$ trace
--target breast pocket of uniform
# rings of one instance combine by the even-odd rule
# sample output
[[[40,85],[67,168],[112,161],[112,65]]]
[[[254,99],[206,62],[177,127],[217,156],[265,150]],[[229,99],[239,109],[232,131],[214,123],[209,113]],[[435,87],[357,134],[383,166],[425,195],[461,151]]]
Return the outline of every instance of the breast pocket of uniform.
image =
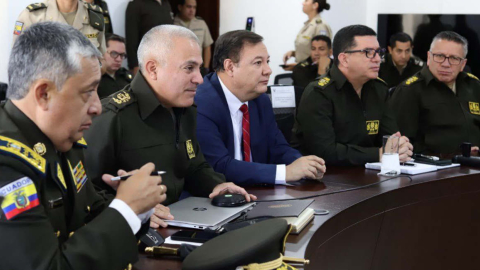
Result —
[[[459,125],[459,120],[454,117],[462,114],[460,106],[456,104],[444,102],[432,102],[430,103],[426,103],[422,112],[420,112],[421,118],[423,118],[428,125],[432,127],[439,126],[450,126]],[[412,121],[416,121],[413,118]]]

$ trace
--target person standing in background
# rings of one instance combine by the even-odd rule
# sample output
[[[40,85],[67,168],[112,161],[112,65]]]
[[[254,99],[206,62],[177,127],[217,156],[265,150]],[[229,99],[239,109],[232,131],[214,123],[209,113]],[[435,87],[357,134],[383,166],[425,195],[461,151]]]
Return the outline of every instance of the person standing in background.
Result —
[[[171,6],[168,0],[134,0],[129,2],[126,11],[125,23],[127,47],[128,63],[131,72],[135,75],[139,71],[138,63],[137,50],[141,40],[145,33],[156,26],[167,24],[173,24],[173,15]]]
[[[319,76],[324,74],[333,66],[333,60],[329,58],[332,54],[332,46],[331,40],[328,36],[318,35],[313,37],[311,43],[311,56],[294,67],[292,74],[293,81],[293,85],[298,86],[305,88],[310,82],[314,80]]]
[[[35,23],[45,21],[51,21],[58,22],[70,25],[84,34],[103,55],[106,51],[104,28],[104,21],[102,9],[97,6],[78,0],[47,0],[44,2],[32,4],[26,7],[19,16],[15,24],[13,36],[13,43],[19,35],[30,26]]]
[[[305,0],[303,4],[303,12],[308,15],[309,19],[305,22],[304,26],[300,31],[297,36],[295,40],[295,50],[287,52],[284,56],[283,60],[285,65],[288,60],[292,57],[295,57],[296,63],[287,65],[284,69],[290,72],[296,64],[305,60],[310,56],[310,45],[312,37],[319,35],[325,35],[332,39],[333,37],[332,31],[329,25],[327,24],[321,19],[320,14],[323,10],[330,10],[330,5],[324,0]]]
[[[176,25],[183,26],[193,31],[199,40],[199,43],[202,49],[203,65],[201,71],[203,77],[208,73],[210,67],[211,55],[211,45],[213,44],[213,40],[208,27],[205,21],[201,17],[196,17],[197,1],[195,0],[180,0],[178,6],[179,14],[176,15],[174,19],[174,24]]]

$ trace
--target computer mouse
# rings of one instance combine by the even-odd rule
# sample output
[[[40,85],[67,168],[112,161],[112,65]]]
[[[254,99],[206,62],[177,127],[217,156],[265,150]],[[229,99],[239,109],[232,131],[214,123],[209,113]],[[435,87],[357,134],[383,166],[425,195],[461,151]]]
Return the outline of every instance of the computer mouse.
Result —
[[[218,195],[213,198],[211,202],[212,205],[220,207],[234,207],[241,206],[247,203],[246,199],[244,195],[238,194],[221,194],[223,195]]]

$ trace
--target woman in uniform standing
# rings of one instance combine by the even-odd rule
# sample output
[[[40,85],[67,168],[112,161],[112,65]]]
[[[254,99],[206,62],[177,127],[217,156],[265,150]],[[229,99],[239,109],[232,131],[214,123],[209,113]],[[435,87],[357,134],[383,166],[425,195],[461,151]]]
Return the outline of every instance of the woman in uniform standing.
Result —
[[[298,34],[295,41],[295,51],[290,51],[285,54],[284,57],[285,70],[292,70],[295,65],[300,62],[306,59],[310,56],[311,44],[311,38],[317,35],[325,35],[329,37],[333,40],[333,35],[330,26],[321,19],[320,14],[323,10],[330,10],[330,5],[324,0],[305,0],[303,3],[303,12],[308,15],[309,19],[305,23],[304,25]],[[296,63],[287,65],[286,63],[291,57],[295,57]]]

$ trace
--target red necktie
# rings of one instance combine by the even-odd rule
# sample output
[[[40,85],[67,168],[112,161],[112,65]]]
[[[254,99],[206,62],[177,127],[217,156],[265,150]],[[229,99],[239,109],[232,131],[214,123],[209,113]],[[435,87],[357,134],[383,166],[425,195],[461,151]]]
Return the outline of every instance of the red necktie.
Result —
[[[244,103],[240,108],[243,114],[242,124],[243,136],[243,145],[244,157],[244,161],[250,162],[251,151],[250,146],[250,130],[249,115],[248,106]]]

